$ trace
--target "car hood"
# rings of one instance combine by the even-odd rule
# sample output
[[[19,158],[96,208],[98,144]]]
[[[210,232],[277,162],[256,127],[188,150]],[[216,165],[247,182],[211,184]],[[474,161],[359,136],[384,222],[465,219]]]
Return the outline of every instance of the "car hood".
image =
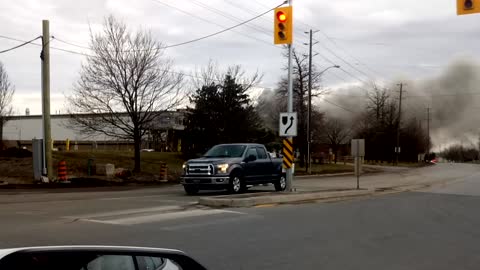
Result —
[[[189,164],[203,163],[216,164],[221,164],[226,163],[230,164],[239,163],[242,161],[242,158],[212,158],[200,157],[202,158],[192,159],[187,162]]]

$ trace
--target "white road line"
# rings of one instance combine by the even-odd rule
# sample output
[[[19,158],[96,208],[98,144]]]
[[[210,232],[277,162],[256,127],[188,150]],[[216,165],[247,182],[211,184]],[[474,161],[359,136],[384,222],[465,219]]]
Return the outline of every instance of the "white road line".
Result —
[[[114,216],[126,215],[144,213],[154,212],[167,211],[181,210],[182,208],[181,206],[177,206],[174,205],[170,206],[153,207],[149,208],[142,208],[123,210],[105,212],[88,214],[76,216],[65,216],[65,218],[76,219],[88,219],[105,217]]]
[[[120,225],[133,225],[145,223],[159,222],[164,221],[185,218],[202,216],[220,214],[224,213],[241,214],[245,213],[239,212],[226,210],[212,209],[195,209],[193,210],[189,210],[173,212],[161,213],[142,216],[129,217],[123,218],[103,220],[87,218],[88,219],[81,219],[84,221],[100,223]]]
[[[130,199],[153,198],[158,198],[163,197],[170,196],[172,195],[168,195],[164,194],[166,195],[155,195],[137,196],[131,196],[115,197],[99,198],[95,200],[115,200]]]

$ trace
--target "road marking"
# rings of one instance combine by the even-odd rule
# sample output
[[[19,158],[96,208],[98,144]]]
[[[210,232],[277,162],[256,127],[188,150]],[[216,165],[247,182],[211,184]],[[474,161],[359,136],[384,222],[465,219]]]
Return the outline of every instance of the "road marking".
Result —
[[[116,197],[98,198],[97,200],[114,200],[131,199],[148,198],[156,198],[170,196],[172,195],[147,195],[145,196],[128,196]]]
[[[155,212],[164,211],[168,211],[179,210],[184,209],[180,206],[162,206],[160,207],[142,208],[123,210],[104,212],[98,213],[94,213],[77,216],[65,216],[65,218],[78,219],[86,219],[97,218],[114,216],[127,215],[143,213]]]
[[[268,208],[277,206],[280,204],[261,204],[263,205],[257,205],[253,207],[255,208]]]
[[[103,219],[94,219],[90,218],[82,219],[80,220],[85,221],[99,223],[119,225],[134,225],[146,223],[158,222],[171,220],[185,218],[195,217],[220,214],[226,213],[241,214],[245,213],[235,211],[214,209],[192,209],[194,210],[189,210],[170,212],[166,212],[155,214],[150,214],[141,216],[125,217],[121,218]]]

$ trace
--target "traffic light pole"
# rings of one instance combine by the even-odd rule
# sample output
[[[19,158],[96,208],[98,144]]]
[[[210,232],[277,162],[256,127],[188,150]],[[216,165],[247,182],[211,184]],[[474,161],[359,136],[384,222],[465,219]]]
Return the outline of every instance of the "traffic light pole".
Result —
[[[288,104],[287,111],[290,113],[294,112],[293,111],[293,80],[292,76],[293,68],[292,61],[293,47],[293,43],[292,43],[288,45],[288,99],[287,106]],[[286,191],[288,192],[292,192],[293,190],[293,166],[292,168],[288,168],[286,171]],[[292,5],[291,0],[288,1],[290,7]],[[295,154],[293,154],[294,158],[295,160]],[[290,140],[293,137],[289,137]]]

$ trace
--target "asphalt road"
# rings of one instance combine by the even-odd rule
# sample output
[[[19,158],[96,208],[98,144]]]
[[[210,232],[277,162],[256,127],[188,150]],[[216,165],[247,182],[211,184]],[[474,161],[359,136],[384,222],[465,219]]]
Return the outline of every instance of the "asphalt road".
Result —
[[[478,269],[480,255],[480,216],[477,209],[480,204],[480,166],[455,164],[443,164],[426,169],[422,172],[429,177],[451,177],[453,181],[448,184],[421,191],[330,203],[314,203],[264,207],[260,208],[210,209],[194,205],[195,197],[184,196],[178,187],[109,191],[105,190],[68,193],[20,193],[0,194],[0,247],[9,247],[37,245],[83,244],[130,245],[176,248],[186,251],[211,269]]]

